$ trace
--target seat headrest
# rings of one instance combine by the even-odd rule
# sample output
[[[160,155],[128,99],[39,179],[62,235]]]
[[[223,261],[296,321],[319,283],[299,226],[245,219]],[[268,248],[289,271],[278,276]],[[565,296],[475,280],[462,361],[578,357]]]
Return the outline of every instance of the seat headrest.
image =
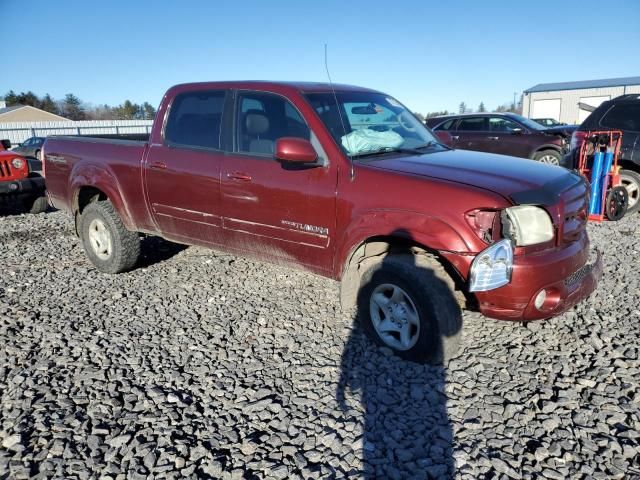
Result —
[[[260,135],[266,133],[269,129],[269,120],[264,114],[260,113],[255,113],[251,112],[246,114],[245,123],[246,129],[248,134],[253,135]]]

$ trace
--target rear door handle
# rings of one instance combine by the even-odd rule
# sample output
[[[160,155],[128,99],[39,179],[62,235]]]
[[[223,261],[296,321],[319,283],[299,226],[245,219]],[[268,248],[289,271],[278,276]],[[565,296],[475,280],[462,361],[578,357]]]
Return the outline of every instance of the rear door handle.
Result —
[[[457,135],[453,136],[452,134],[451,138],[454,140],[458,140],[459,138],[459,136]]]
[[[153,162],[152,161],[149,165],[150,168],[155,169],[160,169],[162,170],[167,169],[167,164],[163,162],[157,161]]]
[[[251,176],[245,173],[239,172],[232,172],[234,173],[229,173],[227,174],[227,178],[240,181],[248,182],[252,180]]]
[[[499,140],[499,137],[495,136],[489,136],[488,139],[493,140]]]

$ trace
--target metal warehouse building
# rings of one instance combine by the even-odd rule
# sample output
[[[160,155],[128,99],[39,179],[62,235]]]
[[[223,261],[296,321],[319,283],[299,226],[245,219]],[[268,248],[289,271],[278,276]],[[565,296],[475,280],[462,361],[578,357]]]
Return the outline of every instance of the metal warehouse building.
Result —
[[[552,118],[568,124],[579,124],[587,117],[592,110],[603,102],[621,95],[633,93],[640,93],[640,77],[620,78],[558,83],[540,84],[523,91],[523,115],[530,118]]]

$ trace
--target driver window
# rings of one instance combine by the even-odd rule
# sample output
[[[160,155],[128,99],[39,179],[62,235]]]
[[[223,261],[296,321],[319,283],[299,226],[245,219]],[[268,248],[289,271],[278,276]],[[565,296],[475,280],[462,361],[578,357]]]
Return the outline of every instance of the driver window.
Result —
[[[489,120],[489,128],[491,132],[511,132],[517,129],[523,130],[521,126],[514,122],[502,117],[491,117]]]
[[[239,109],[237,135],[238,151],[247,153],[262,155],[273,155],[276,140],[283,137],[294,137],[310,140],[310,130],[296,108],[285,98],[274,94],[259,92],[252,92],[239,94]]]

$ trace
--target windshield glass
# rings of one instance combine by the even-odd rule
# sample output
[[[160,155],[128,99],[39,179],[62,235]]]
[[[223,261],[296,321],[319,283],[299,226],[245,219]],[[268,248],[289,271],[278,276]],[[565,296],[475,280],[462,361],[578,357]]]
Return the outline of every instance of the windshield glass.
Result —
[[[533,130],[544,130],[547,128],[546,127],[531,119],[515,114],[509,114],[508,116],[518,121],[523,124],[527,127]]]
[[[336,92],[337,104],[333,93],[309,93],[306,97],[338,144],[348,155],[355,156],[381,152],[416,148],[439,143],[426,127],[407,109],[395,99],[383,94],[371,92]]]

